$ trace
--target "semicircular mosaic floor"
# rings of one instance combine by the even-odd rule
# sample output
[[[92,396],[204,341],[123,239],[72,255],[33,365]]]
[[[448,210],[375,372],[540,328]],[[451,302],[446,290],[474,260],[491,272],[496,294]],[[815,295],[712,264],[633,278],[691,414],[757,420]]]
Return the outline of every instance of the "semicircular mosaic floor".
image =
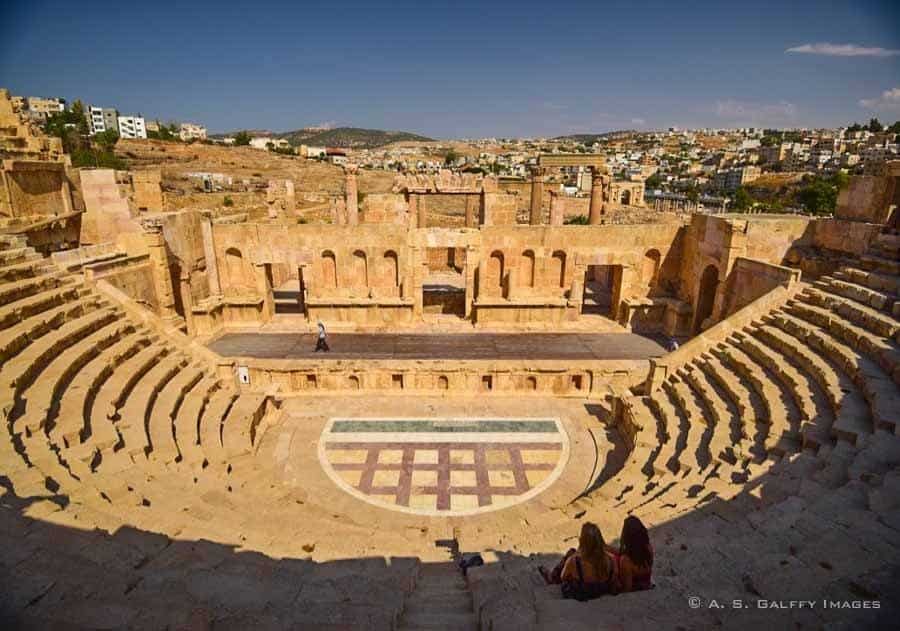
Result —
[[[318,456],[323,469],[337,486],[358,499],[380,507],[407,513],[436,516],[461,516],[492,511],[530,500],[549,487],[561,474],[569,458],[569,439],[558,418],[479,418],[465,417],[363,418],[329,418],[318,442]]]

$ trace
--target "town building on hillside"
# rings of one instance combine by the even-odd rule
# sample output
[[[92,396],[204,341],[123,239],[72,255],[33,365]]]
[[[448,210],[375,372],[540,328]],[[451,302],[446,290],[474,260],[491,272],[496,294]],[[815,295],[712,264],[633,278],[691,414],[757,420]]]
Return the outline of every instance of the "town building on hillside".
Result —
[[[66,103],[65,99],[59,98],[32,97],[24,98],[24,109],[26,114],[34,120],[44,121],[53,114],[65,111],[66,107]]]
[[[92,135],[111,130],[118,132],[118,111],[114,108],[106,108],[95,106],[89,106],[85,114],[88,122],[90,133]]]
[[[207,137],[207,131],[205,126],[192,123],[182,123],[180,126],[179,136],[182,141],[197,140],[205,140]]]
[[[269,148],[282,149],[286,148],[290,146],[288,140],[265,136],[261,136],[257,137],[250,138],[250,146],[257,149],[268,150]]]
[[[119,136],[124,139],[147,138],[147,135],[144,118],[139,116],[119,116],[118,119]]]

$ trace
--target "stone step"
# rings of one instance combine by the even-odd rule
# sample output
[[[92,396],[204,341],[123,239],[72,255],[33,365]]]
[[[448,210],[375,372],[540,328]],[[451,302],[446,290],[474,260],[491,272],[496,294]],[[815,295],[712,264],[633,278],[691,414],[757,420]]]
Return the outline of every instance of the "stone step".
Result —
[[[835,278],[865,286],[873,290],[886,293],[892,295],[896,298],[900,292],[900,277],[893,275],[885,274],[874,271],[866,270],[853,267],[843,267],[832,274]]]
[[[265,413],[265,407],[266,395],[243,393],[235,401],[223,423],[222,430],[222,442],[225,453],[228,458],[251,452],[253,446],[253,439],[255,435],[255,429]]]
[[[827,308],[857,325],[864,328],[877,335],[889,338],[894,338],[900,330],[900,321],[889,315],[871,307],[844,297],[834,295],[812,288],[807,288],[802,293],[806,301],[820,307]]]
[[[865,269],[893,275],[900,275],[900,262],[895,258],[891,258],[882,256],[873,252],[869,252],[860,257],[861,264]]]
[[[91,295],[79,299],[63,303],[46,311],[43,311],[23,320],[16,325],[0,332],[0,361],[9,361],[15,356],[19,355],[23,350],[43,336],[90,311],[99,307],[100,303],[96,296]]]
[[[650,406],[655,410],[657,418],[659,418],[665,433],[665,439],[662,443],[653,464],[655,473],[661,475],[678,472],[681,466],[677,458],[678,439],[680,432],[680,420],[665,391],[658,391],[649,401]]]
[[[813,286],[827,293],[837,295],[885,312],[890,313],[896,298],[892,295],[882,291],[872,289],[864,285],[832,277],[826,276],[815,282]]]
[[[149,455],[152,460],[164,463],[174,462],[179,453],[173,423],[179,409],[183,404],[185,398],[190,391],[204,377],[204,372],[199,366],[189,366],[183,368],[161,389],[153,402],[148,421]]]
[[[233,390],[225,389],[217,392],[213,395],[205,409],[200,422],[200,445],[207,461],[214,465],[222,465],[228,461],[222,442],[222,425],[229,410],[238,396]]]
[[[764,456],[764,452],[757,452],[753,439],[758,424],[766,421],[767,417],[762,402],[754,399],[758,396],[739,376],[712,354],[704,354],[701,359],[696,360],[697,365],[704,371],[709,379],[717,384],[722,391],[727,393],[731,403],[737,411],[737,420],[732,422],[731,435],[736,438],[735,448],[739,453],[738,457],[743,459]]]
[[[900,364],[900,345],[891,339],[882,337],[872,333],[868,330],[855,325],[826,309],[804,301],[789,301],[783,310],[790,314],[826,330],[840,340],[863,351],[881,366],[888,375],[893,375]]]
[[[35,315],[79,298],[88,296],[91,292],[78,283],[70,282],[64,282],[45,290],[0,307],[0,329],[7,329]]]
[[[144,348],[124,361],[100,387],[93,401],[89,414],[92,433],[97,442],[105,444],[112,441],[117,445],[121,439],[112,421],[117,418],[117,411],[124,403],[129,393],[140,378],[165,356],[169,352],[157,343]],[[101,453],[109,453],[107,449],[100,447]]]
[[[17,281],[0,285],[0,305],[6,306],[10,304],[51,288],[56,287],[65,282],[63,273],[55,269],[43,274]]]
[[[415,612],[404,614],[398,629],[403,630],[417,630],[432,629],[446,631],[475,631],[478,627],[474,613],[461,613],[437,611],[429,611],[427,612]]]
[[[693,471],[699,471],[709,466],[711,458],[708,449],[708,438],[704,438],[710,433],[708,422],[699,402],[688,386],[683,381],[671,376],[663,385],[672,398],[674,403],[681,409],[683,417],[687,420],[687,431],[684,449],[679,456],[679,460],[686,463]]]
[[[707,423],[710,427],[711,434],[707,448],[712,458],[732,463],[736,462],[737,458],[734,452],[730,434],[730,429],[733,417],[732,409],[703,371],[699,369],[696,365],[686,364],[677,373],[691,389],[702,405],[702,409]]]
[[[803,334],[782,318],[776,316],[771,323],[758,328],[756,334],[778,348],[781,352],[790,356],[805,367],[810,375],[816,379],[831,404],[833,415],[831,426],[831,434],[838,438],[855,444],[859,435],[866,432],[869,413],[868,406],[862,394],[848,376],[828,359],[809,347],[803,337],[797,338],[794,334]]]
[[[783,385],[778,385],[773,377],[767,374],[766,369],[733,343],[724,343],[718,345],[712,352],[740,374],[742,378],[754,388],[765,406],[768,418],[763,427],[767,426],[768,431],[763,435],[763,448],[768,451],[775,447],[782,436],[791,435],[796,437],[796,433],[792,434],[792,418],[797,414],[790,396],[782,390]]]
[[[175,422],[175,437],[178,450],[182,461],[192,467],[200,467],[204,459],[204,455],[199,443],[198,427],[203,410],[208,403],[210,398],[220,387],[218,380],[211,376],[206,376],[186,395],[182,404],[179,408]]]
[[[28,345],[27,352],[20,353],[14,358],[6,362],[0,369],[0,399],[3,403],[3,409],[8,415],[14,397],[21,397],[22,393],[32,382],[35,376],[54,357],[100,328],[116,319],[118,314],[108,308],[101,308],[68,320]]]
[[[808,424],[819,416],[810,386],[806,376],[784,357],[760,342],[759,340],[745,331],[739,331],[732,334],[739,346],[750,356],[759,363],[764,366],[783,384],[783,388],[790,395],[799,414],[800,425],[792,429],[792,434],[799,434],[804,423]]]
[[[176,377],[185,366],[185,359],[177,353],[170,353],[151,368],[137,381],[124,403],[117,411],[116,427],[123,439],[125,452],[133,458],[146,457],[150,449],[150,439],[147,428],[154,403],[169,381]]]
[[[65,394],[72,379],[92,359],[100,352],[134,330],[133,324],[116,318],[82,339],[54,357],[39,372],[37,380],[23,395],[25,402],[23,415],[12,422],[15,433],[22,432],[26,427],[30,432],[43,431],[49,434],[52,442],[62,442],[64,435],[75,433],[76,437],[82,426],[80,414],[70,419],[51,414],[53,408],[59,409],[59,403]],[[47,422],[53,417],[52,425],[48,427]]]
[[[60,434],[70,450],[81,443],[83,438],[92,439],[92,446],[82,449],[75,459],[83,461],[84,457],[92,455],[95,447],[111,448],[117,441],[117,437],[108,437],[109,443],[105,445],[96,445],[101,438],[93,433],[88,412],[90,403],[102,384],[120,364],[150,344],[149,338],[142,331],[137,330],[127,334],[107,348],[103,349],[80,370],[67,388],[60,402],[57,427],[51,431],[51,437],[58,445],[60,441],[53,435]]]

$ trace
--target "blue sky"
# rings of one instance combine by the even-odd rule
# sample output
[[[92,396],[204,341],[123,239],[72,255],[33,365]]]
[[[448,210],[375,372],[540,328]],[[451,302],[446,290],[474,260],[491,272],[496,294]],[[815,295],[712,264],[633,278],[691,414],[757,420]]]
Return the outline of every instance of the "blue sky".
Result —
[[[900,119],[900,2],[649,2],[452,2],[260,1],[237,4],[199,0],[179,3],[65,2],[6,0],[0,27],[0,85],[22,95],[61,96],[164,120],[197,120],[214,132],[245,128],[285,130],[321,123],[413,131],[434,137],[532,136],[605,131],[626,128],[769,126],[832,126],[877,115],[883,122]]]

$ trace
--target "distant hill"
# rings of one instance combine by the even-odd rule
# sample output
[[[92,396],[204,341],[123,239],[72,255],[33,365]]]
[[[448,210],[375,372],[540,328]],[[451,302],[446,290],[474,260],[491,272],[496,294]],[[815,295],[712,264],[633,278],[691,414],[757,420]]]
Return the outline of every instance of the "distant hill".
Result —
[[[622,130],[620,131],[615,131],[598,134],[576,134],[556,137],[554,140],[575,142],[585,144],[592,144],[600,140],[607,139],[611,140],[627,138],[638,132],[631,130]]]
[[[348,127],[339,127],[325,130],[299,130],[277,133],[276,137],[286,139],[291,145],[298,146],[302,144],[317,146],[323,146],[362,149],[368,149],[380,147],[391,143],[403,141],[433,141],[429,138],[408,132],[398,131],[388,131]]]
[[[266,130],[245,130],[251,136],[261,136],[286,139],[292,146],[306,145],[362,149],[375,148],[402,141],[433,142],[432,138],[401,131],[389,131],[348,127],[340,127],[331,129],[315,128],[308,128],[282,132],[274,132]],[[225,133],[211,134],[209,138],[218,139],[232,137],[241,130]]]

